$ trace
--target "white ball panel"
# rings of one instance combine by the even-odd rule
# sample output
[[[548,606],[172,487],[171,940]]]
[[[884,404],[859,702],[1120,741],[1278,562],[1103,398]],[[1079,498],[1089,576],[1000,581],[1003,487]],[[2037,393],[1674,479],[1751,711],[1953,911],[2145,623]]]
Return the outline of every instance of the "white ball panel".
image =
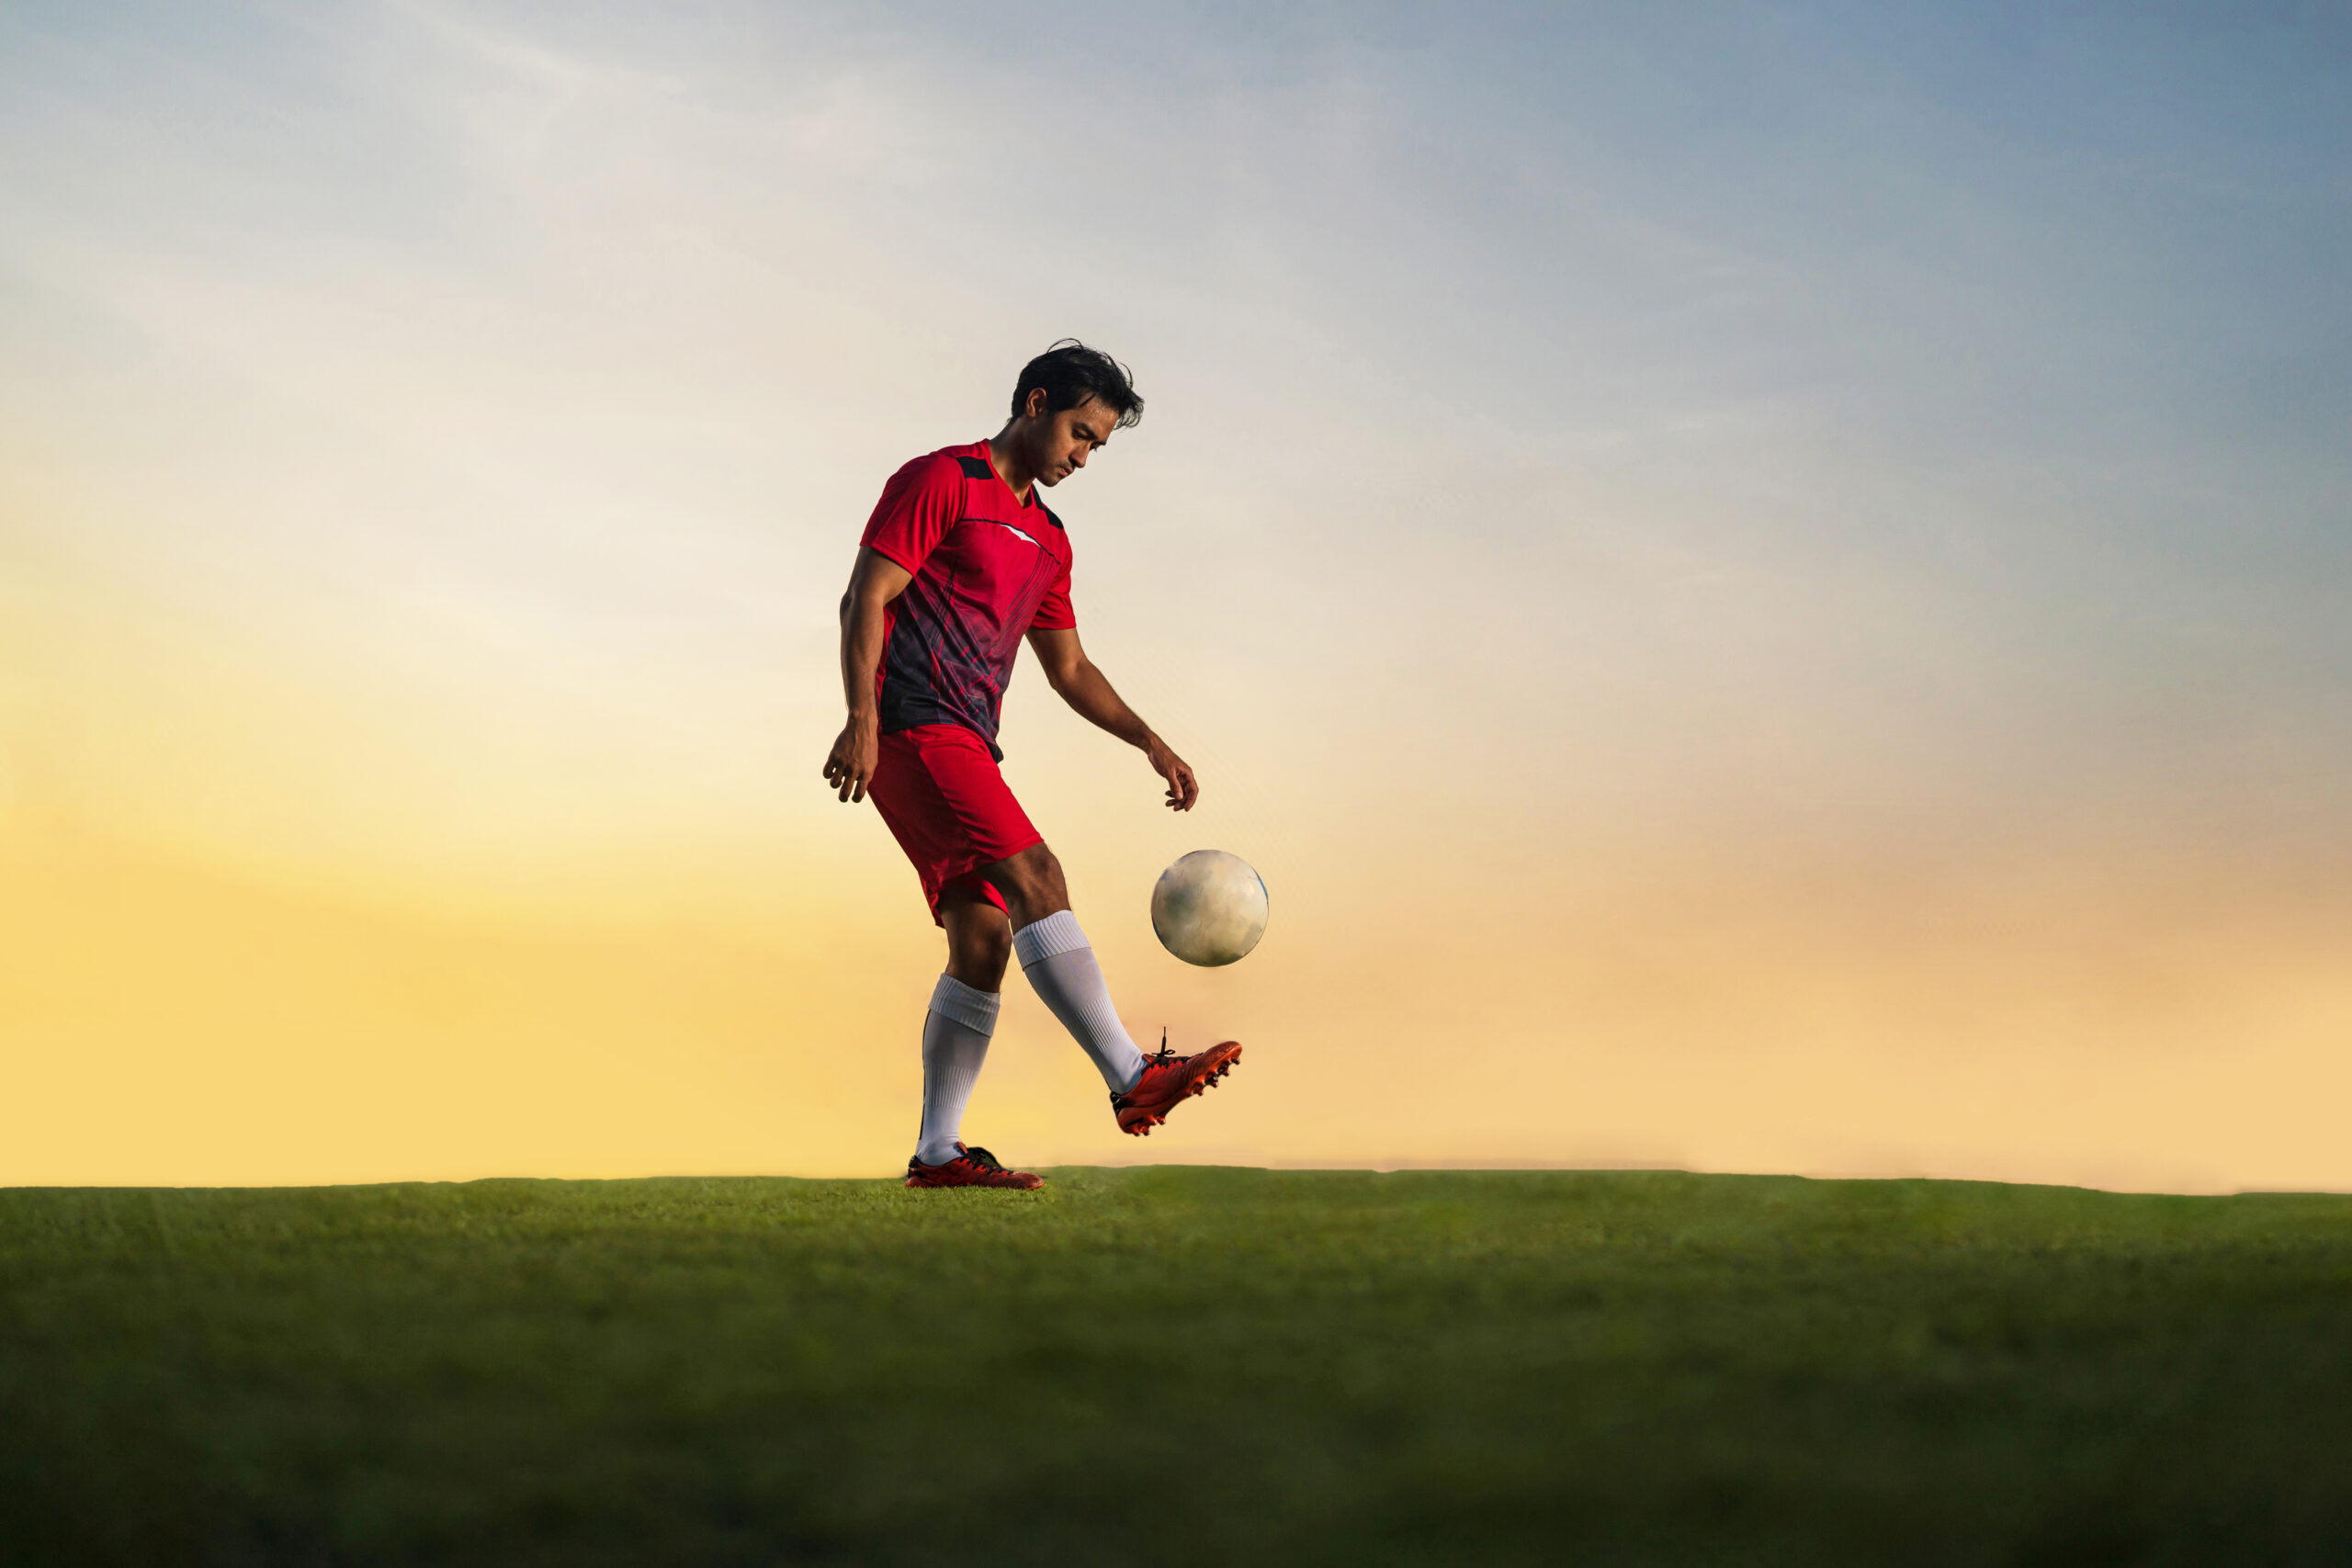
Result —
[[[1238,857],[1221,851],[1197,851],[1182,856],[1163,873],[1152,892],[1151,911],[1154,929],[1166,949],[1185,962],[1204,967],[1228,964],[1250,953],[1263,935],[1271,903],[1264,884],[1254,869]]]

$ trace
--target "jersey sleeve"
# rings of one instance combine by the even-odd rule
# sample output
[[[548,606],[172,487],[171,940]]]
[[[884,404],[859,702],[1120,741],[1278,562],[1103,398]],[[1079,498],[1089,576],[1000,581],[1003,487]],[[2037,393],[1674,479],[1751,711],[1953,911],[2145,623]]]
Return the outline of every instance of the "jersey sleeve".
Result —
[[[862,535],[861,542],[910,572],[919,572],[929,555],[957,520],[963,502],[962,473],[956,463],[932,456],[914,460],[891,476]]]
[[[1030,625],[1030,630],[1075,628],[1076,621],[1070,595],[1071,577],[1069,565],[1066,562],[1058,575],[1044,597]]]

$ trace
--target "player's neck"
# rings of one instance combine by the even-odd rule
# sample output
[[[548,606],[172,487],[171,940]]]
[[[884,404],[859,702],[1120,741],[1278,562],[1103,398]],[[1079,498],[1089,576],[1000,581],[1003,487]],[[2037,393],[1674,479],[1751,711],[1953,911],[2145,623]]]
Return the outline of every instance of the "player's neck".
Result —
[[[1009,426],[988,443],[988,455],[997,473],[1024,504],[1031,499],[1035,479],[1034,471],[1029,468],[1020,448],[1012,442],[1012,427]]]

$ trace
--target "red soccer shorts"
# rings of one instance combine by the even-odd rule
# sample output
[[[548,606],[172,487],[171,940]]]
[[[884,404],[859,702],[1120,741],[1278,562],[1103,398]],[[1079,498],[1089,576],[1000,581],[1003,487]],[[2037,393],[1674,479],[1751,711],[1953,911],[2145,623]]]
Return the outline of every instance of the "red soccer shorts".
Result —
[[[879,736],[879,758],[866,792],[917,871],[936,922],[943,891],[950,886],[968,886],[994,906],[1004,908],[1002,897],[976,873],[980,867],[1009,858],[1043,840],[1002,778],[997,763],[978,736],[958,725],[921,725]]]

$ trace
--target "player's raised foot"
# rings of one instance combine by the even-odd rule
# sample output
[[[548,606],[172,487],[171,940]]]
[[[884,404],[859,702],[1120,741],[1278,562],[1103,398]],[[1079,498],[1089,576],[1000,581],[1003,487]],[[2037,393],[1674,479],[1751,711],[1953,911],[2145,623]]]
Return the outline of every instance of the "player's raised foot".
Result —
[[[1005,1168],[988,1150],[958,1143],[956,1157],[937,1165],[923,1164],[919,1157],[910,1157],[904,1185],[911,1189],[967,1187],[987,1187],[1027,1190],[1042,1187],[1045,1179],[1036,1174]]]
[[[1121,1131],[1136,1136],[1148,1135],[1151,1128],[1163,1122],[1170,1111],[1183,1100],[1215,1086],[1237,1064],[1242,1049],[1238,1042],[1226,1041],[1193,1055],[1176,1055],[1166,1046],[1164,1039],[1161,1050],[1145,1058],[1145,1074],[1131,1090],[1110,1097]]]

